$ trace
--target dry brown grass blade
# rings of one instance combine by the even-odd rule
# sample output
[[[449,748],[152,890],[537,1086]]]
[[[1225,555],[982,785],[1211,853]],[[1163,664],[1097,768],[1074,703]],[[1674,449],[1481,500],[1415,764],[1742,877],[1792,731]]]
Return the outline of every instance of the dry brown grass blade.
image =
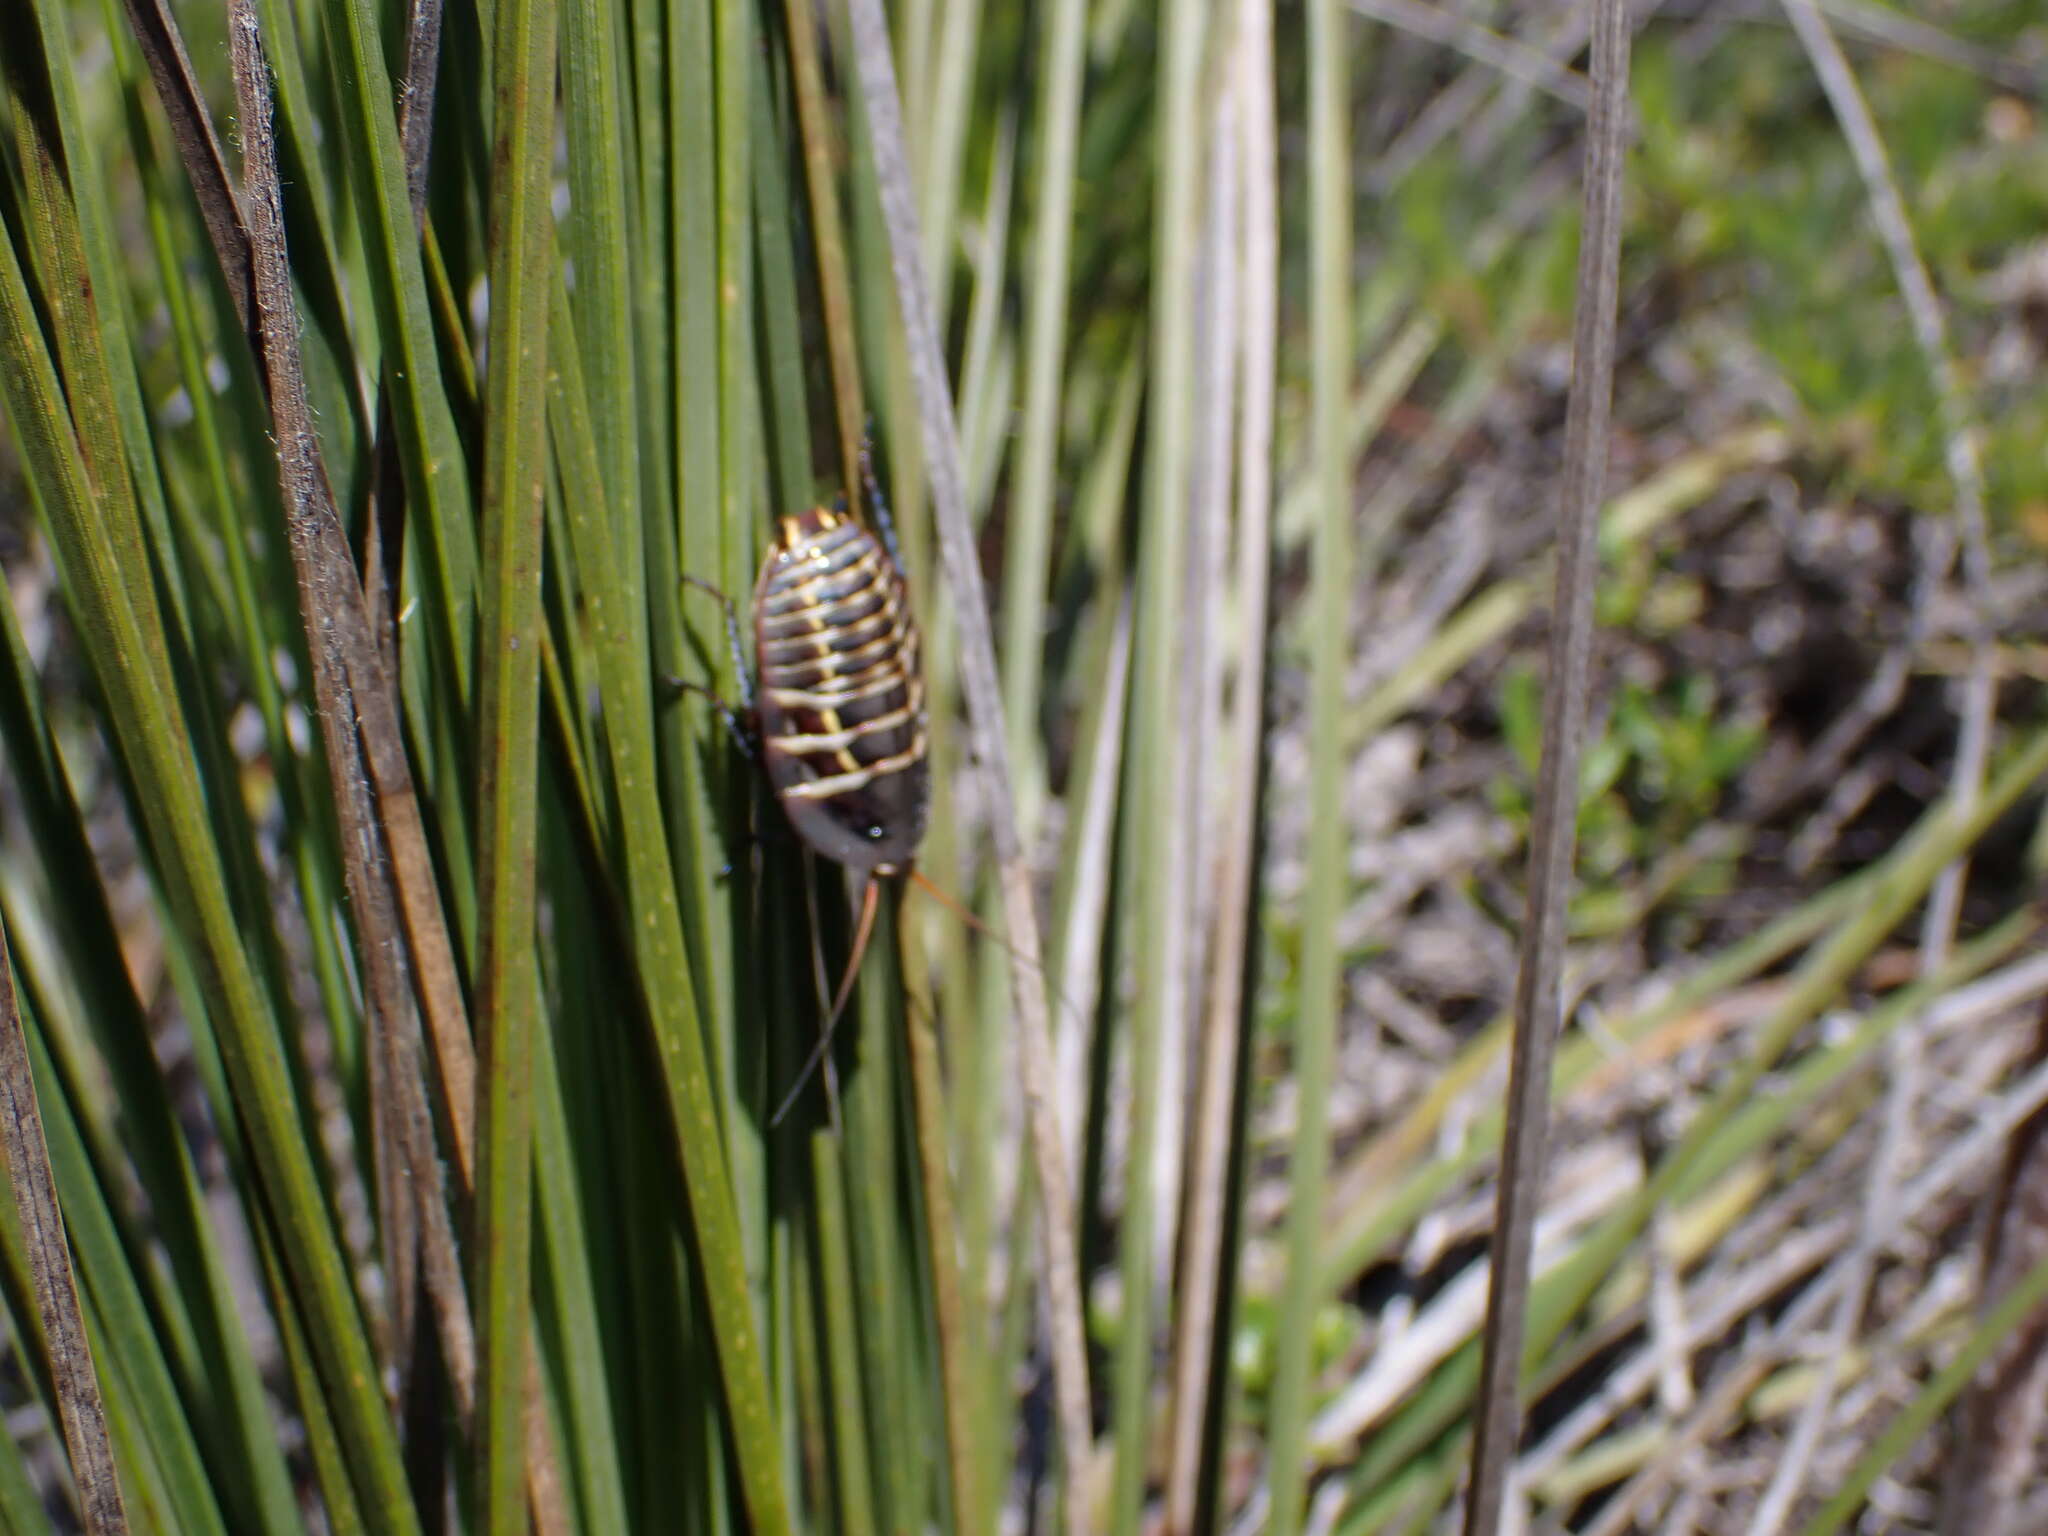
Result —
[[[988,607],[967,507],[964,467],[952,398],[922,263],[916,208],[887,23],[878,0],[850,0],[853,48],[868,120],[899,308],[917,400],[943,564],[953,593],[965,697],[977,759],[987,782],[988,821],[1001,876],[1024,1091],[1043,1210],[1041,1229],[1059,1436],[1065,1465],[1068,1532],[1092,1530],[1092,1424],[1070,1178],[1054,1094],[1054,1067],[1031,873],[1021,850]]]
[[[406,10],[405,67],[397,92],[397,124],[406,167],[409,200],[416,222],[424,217],[434,100],[441,43],[443,7],[439,0],[410,0]]]
[[[1624,0],[1597,0],[1594,18],[1582,229],[1575,306],[1574,363],[1567,422],[1556,596],[1553,609],[1541,768],[1534,803],[1528,897],[1515,1000],[1515,1031],[1478,1402],[1478,1422],[1464,1527],[1467,1536],[1491,1536],[1500,1528],[1507,1480],[1520,1431],[1519,1395],[1535,1216],[1540,1203],[1552,1060],[1561,1018],[1563,954],[1572,887],[1581,742],[1587,713],[1598,519],[1607,464],[1618,283],[1623,148],[1627,114],[1629,20]]]
[[[190,181],[232,301],[260,359],[261,351],[254,330],[254,304],[248,235],[222,150],[191,68],[190,60],[165,0],[124,0],[139,45],[148,65]]]
[[[373,1029],[391,1030],[398,1138],[416,1177],[425,1172],[419,1204],[443,1207],[422,1223],[423,1261],[459,1412],[475,1402],[473,1330],[433,1148],[428,1110],[412,1064],[419,1057],[399,928],[391,902],[395,890],[435,1046],[464,1203],[474,1191],[474,1052],[391,689],[368,620],[364,598],[335,509],[305,393],[269,120],[270,94],[257,19],[247,0],[231,0],[230,25],[244,151],[250,249],[265,376],[269,383],[290,549],[307,631],[316,698],[343,835],[346,883],[360,929]],[[537,1359],[529,1354],[526,1384],[529,1482],[536,1521],[545,1530],[563,1529],[565,1517]]]
[[[66,1232],[38,1109],[25,1036],[18,1008],[4,930],[0,930],[0,1140],[21,1224],[63,1437],[70,1457],[83,1521],[89,1536],[116,1536],[128,1528],[103,1405],[70,1261]]]
[[[420,1213],[395,1087],[403,1063],[395,1062],[389,1044],[394,1032],[381,1026],[383,1017],[372,1011],[369,1050],[365,1053],[374,1199],[377,1213],[377,1232],[386,1279],[385,1306],[379,1321],[384,1336],[381,1347],[394,1371],[398,1398],[402,1401],[413,1378],[416,1313],[420,1271]]]
[[[230,42],[244,155],[245,215],[255,302],[255,328],[269,393],[288,539],[306,630],[312,683],[341,837],[345,885],[359,934],[366,1015],[372,1042],[372,1086],[386,1095],[375,1118],[380,1141],[399,1139],[388,1109],[392,1074],[403,1070],[382,1044],[409,1003],[409,988],[373,806],[354,723],[357,714],[338,627],[315,619],[335,606],[334,587],[354,584],[352,565],[343,579],[325,544],[341,541],[340,526],[320,455],[299,354],[297,311],[291,288],[271,119],[270,89],[259,24],[252,8],[237,2],[230,7]],[[412,1201],[397,1192],[401,1176],[384,1145],[380,1150],[379,1203],[386,1218],[412,1214]],[[379,1334],[387,1362],[410,1335],[410,1277],[394,1289],[398,1307]],[[416,1222],[408,1230],[384,1234],[387,1255],[408,1263],[416,1253]]]

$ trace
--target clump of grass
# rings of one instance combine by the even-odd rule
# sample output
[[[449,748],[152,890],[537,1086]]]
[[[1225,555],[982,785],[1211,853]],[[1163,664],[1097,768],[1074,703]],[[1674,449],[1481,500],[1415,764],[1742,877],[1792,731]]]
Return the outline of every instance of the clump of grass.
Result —
[[[17,0],[0,17],[0,480],[13,504],[0,673],[0,1124],[17,1201],[0,1212],[17,1433],[0,1440],[0,1524],[192,1530],[716,1530],[1492,1529],[1507,1499],[1573,1530],[1837,1527],[1876,1484],[2020,1497],[1923,1433],[1951,1401],[1996,1424],[2035,1369],[2011,1331],[2039,1302],[2016,1171],[1981,1299],[1954,1219],[2048,1091],[2018,1014],[2038,1006],[2039,609],[2023,551],[2041,518],[2039,285],[2027,263],[2045,189],[2029,6],[1977,0],[1937,27],[1865,8],[1641,18],[1621,157],[1580,214],[1589,107],[1619,100],[1621,33],[1579,15],[1508,6],[1482,28],[1409,4],[1050,6],[1041,27],[958,0],[881,7],[518,0],[459,10],[237,0],[222,17]],[[859,487],[864,438],[885,481],[926,646],[934,799],[924,867],[985,929],[917,896],[889,903],[821,1088],[774,1115],[815,1042],[851,932],[843,881],[801,849],[719,711],[744,695],[719,593],[744,603],[776,513]],[[1595,329],[1615,290],[1613,451],[1599,447]],[[1564,502],[1577,530],[1561,587],[1546,556]],[[1502,1076],[1518,975],[1522,1070]],[[1590,656],[1591,703],[1558,692]]]

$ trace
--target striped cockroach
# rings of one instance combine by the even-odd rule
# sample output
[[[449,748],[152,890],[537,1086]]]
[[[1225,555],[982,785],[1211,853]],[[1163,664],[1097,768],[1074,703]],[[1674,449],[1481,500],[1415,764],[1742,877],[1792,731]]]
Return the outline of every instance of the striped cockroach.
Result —
[[[862,462],[882,536],[844,508],[817,507],[780,517],[751,600],[757,676],[748,701],[753,740],[771,787],[796,833],[816,852],[864,876],[864,892],[849,959],[827,1014],[818,1046],[774,1117],[778,1122],[822,1058],[860,968],[872,931],[882,879],[915,873],[912,866],[926,823],[929,782],[922,648],[878,489]],[[726,612],[736,669],[744,687],[746,672],[729,599]]]
[[[924,832],[929,786],[921,640],[909,608],[902,574],[889,546],[845,511],[816,507],[781,518],[777,538],[764,559],[753,598],[758,684],[755,709],[764,769],[794,829],[818,853],[869,876],[870,907],[875,877],[907,872]]]

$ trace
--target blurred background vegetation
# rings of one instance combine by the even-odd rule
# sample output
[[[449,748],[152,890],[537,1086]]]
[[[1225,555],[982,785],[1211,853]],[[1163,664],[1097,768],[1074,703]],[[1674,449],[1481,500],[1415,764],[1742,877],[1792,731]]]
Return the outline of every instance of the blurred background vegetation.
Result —
[[[903,0],[888,13],[904,128],[877,126],[848,8],[672,0],[0,2],[0,749],[0,904],[20,1028],[0,1034],[14,1203],[0,1202],[0,1528],[178,1531],[1455,1530],[1470,1430],[1544,675],[1588,89],[1584,5]],[[1517,1506],[1545,1531],[2039,1530],[2042,1101],[2048,1098],[2041,771],[2048,763],[2048,26],[2034,0],[1647,0],[1636,5],[1619,329],[1594,673]],[[854,887],[803,852],[702,690],[741,697],[714,586],[744,603],[777,513],[846,492],[869,430],[927,640],[935,796],[921,868],[983,926],[914,890],[890,901],[827,1071],[776,1124],[845,959]],[[914,252],[956,403],[965,506],[949,507],[891,269]],[[962,513],[988,587],[1000,692],[966,668],[985,597],[943,574],[935,516]],[[1011,839],[1041,926],[1051,1041],[1010,987],[1039,949],[1000,890]],[[1823,16],[1876,131],[1858,151],[1795,13]],[[907,151],[917,231],[892,243],[877,181]],[[1888,188],[1931,287],[1930,311],[1880,230]],[[45,1143],[62,1234],[32,1197]],[[1007,772],[973,730],[1002,720]]]

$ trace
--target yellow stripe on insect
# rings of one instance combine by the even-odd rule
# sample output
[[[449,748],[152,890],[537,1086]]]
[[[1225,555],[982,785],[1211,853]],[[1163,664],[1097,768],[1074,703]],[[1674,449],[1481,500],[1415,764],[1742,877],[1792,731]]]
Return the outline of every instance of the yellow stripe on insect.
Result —
[[[826,711],[827,723],[835,728],[821,733],[781,735],[770,739],[782,750],[801,753],[834,751],[842,752],[862,736],[896,728],[910,721],[916,713],[917,699],[911,698],[900,708],[850,727],[839,727],[836,711]]]
[[[794,669],[820,669],[828,676],[849,677],[865,671],[869,666],[882,661],[898,646],[898,636],[892,632],[850,651],[825,650],[816,654],[802,653],[795,657],[778,656],[769,665]],[[770,642],[770,649],[792,644],[787,641]]]
[[[898,669],[876,670],[870,678],[834,678],[829,680],[834,686],[829,689],[810,689],[763,687],[762,697],[780,707],[788,709],[807,709],[823,713],[866,698],[874,697],[902,684],[905,680]]]
[[[926,748],[925,733],[920,730],[911,747],[904,752],[865,766],[855,771],[816,779],[784,787],[780,792],[786,797],[809,800],[824,799],[865,787],[880,777],[914,767],[923,760]]]

